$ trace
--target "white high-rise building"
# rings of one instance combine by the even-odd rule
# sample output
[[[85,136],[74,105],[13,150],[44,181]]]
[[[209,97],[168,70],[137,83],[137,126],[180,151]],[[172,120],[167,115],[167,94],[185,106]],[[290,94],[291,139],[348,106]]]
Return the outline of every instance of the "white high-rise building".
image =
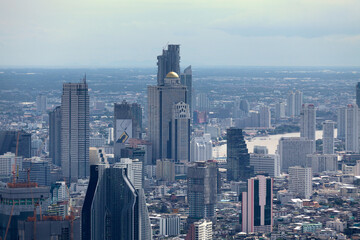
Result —
[[[280,162],[282,171],[287,171],[289,167],[294,166],[306,166],[307,155],[310,154],[314,153],[314,147],[313,140],[309,140],[304,138],[292,137],[284,137],[279,140],[278,151],[279,156],[280,154]]]
[[[259,126],[263,128],[270,128],[271,126],[271,115],[270,108],[266,106],[261,106],[259,110]]]
[[[295,166],[293,167],[289,167],[289,192],[293,193],[302,198],[304,198],[308,199],[311,197],[312,193],[312,169],[309,167],[304,168],[299,166]]]
[[[295,114],[295,95],[293,91],[291,91],[288,93],[287,100],[286,115],[289,117],[293,117]]]
[[[180,219],[179,215],[175,214],[169,214],[161,216],[160,221],[160,235],[166,236],[176,236],[180,234]]]
[[[17,171],[18,170],[22,170],[22,165],[23,159],[21,156],[15,157],[15,154],[10,152],[8,152],[0,156],[0,177],[7,177],[11,176],[13,170]],[[15,169],[12,168],[14,167]]]
[[[345,140],[346,130],[346,107],[342,107],[338,109],[337,114],[337,138],[343,140]]]
[[[61,100],[61,157],[61,164],[63,175],[67,183],[75,182],[80,178],[85,178],[89,176],[90,167],[89,164],[89,135],[90,131],[89,122],[89,103],[88,86],[86,82],[86,78],[85,77],[81,83],[63,83],[63,92]]]
[[[299,116],[301,112],[301,110],[303,103],[303,93],[300,91],[298,90],[295,92],[294,101],[295,99],[294,104],[294,114],[295,116]]]
[[[194,231],[194,235],[192,235],[196,238],[192,238],[190,239],[201,240],[211,240],[213,239],[212,222],[204,219],[194,223],[193,225],[193,229],[190,229]]]
[[[275,109],[275,116],[276,120],[279,120],[285,117],[285,104],[281,102],[280,102],[276,104]]]
[[[269,174],[270,177],[278,177],[280,174],[280,156],[277,154],[251,154],[250,157],[250,165],[254,167],[254,170],[255,174],[261,174],[265,173]]]
[[[190,142],[190,109],[189,105],[184,102],[180,102],[173,105],[173,111],[171,135],[172,136],[171,143],[171,158],[175,160],[175,162],[183,162],[185,163],[190,161],[190,150],[189,146]]]
[[[314,105],[312,104],[303,104],[300,116],[300,137],[303,137],[313,141],[314,146],[314,150],[316,151],[315,147],[316,141],[315,143],[316,137],[315,138],[316,126],[316,110]]]
[[[358,109],[357,105],[355,105],[349,104],[346,109],[345,131],[345,150],[349,152],[359,152],[359,138],[358,140],[359,134],[359,129],[358,122],[359,118]]]
[[[332,121],[331,121],[328,120],[323,123],[323,154],[333,154],[334,152],[334,127],[335,123]]]
[[[212,158],[212,146],[211,135],[207,133],[200,137],[195,137],[191,140],[190,144],[190,148],[191,156],[190,158],[191,162],[204,161],[211,160]]]

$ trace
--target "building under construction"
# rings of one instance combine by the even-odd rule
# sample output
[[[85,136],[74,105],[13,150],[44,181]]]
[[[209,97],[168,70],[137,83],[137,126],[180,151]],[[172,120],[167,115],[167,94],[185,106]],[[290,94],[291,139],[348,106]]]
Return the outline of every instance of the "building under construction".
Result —
[[[0,187],[0,239],[4,240],[9,239],[18,239],[18,221],[26,220],[30,217],[34,217],[35,214],[37,218],[41,218],[40,217],[42,209],[45,214],[50,202],[50,187],[38,187],[36,183],[9,183]]]

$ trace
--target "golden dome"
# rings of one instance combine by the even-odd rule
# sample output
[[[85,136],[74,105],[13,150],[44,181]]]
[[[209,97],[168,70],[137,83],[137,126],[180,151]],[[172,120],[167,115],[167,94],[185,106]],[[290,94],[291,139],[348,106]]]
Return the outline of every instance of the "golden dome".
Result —
[[[179,77],[177,73],[172,71],[173,72],[169,72],[166,76],[166,78],[179,78]]]

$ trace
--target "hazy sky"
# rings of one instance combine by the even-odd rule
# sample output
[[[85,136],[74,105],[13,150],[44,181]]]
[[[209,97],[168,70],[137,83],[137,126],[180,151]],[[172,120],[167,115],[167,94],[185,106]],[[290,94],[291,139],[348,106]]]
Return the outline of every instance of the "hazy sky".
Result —
[[[290,66],[294,65],[309,66],[360,66],[360,0],[181,0],[56,0],[0,0],[0,66],[46,66],[71,67],[156,67],[156,57],[167,43],[181,43],[181,65],[206,66]]]

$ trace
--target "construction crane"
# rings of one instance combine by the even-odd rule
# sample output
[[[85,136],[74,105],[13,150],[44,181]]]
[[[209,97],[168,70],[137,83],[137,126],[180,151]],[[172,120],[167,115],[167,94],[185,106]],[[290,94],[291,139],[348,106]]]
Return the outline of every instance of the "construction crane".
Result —
[[[16,174],[15,170],[17,165],[18,147],[19,143],[20,131],[18,131],[17,138],[16,147],[14,163],[12,167],[13,180],[13,184],[17,183],[16,182]],[[11,210],[7,226],[4,238],[4,240],[6,240],[9,228],[10,228],[11,220],[13,213],[15,205],[15,202],[13,198],[12,210],[11,208]]]

